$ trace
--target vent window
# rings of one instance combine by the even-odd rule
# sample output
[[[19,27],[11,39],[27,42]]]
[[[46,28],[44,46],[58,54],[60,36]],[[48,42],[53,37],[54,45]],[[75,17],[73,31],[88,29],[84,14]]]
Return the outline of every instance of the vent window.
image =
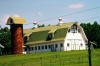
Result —
[[[67,43],[67,47],[69,47],[69,43]]]
[[[63,43],[62,44],[61,42],[60,47],[63,47]]]

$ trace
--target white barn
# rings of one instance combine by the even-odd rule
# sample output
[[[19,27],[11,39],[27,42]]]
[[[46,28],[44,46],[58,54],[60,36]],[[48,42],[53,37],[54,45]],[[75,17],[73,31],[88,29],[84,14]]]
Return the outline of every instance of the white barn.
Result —
[[[29,53],[42,52],[46,52],[59,51],[63,51],[78,50],[85,50],[87,47],[87,42],[88,40],[81,26],[77,24],[79,23],[75,22],[72,22],[70,23],[62,23],[58,25],[49,26],[36,28],[32,29],[25,29],[24,32],[24,37],[25,43],[23,48],[23,52],[24,54]]]

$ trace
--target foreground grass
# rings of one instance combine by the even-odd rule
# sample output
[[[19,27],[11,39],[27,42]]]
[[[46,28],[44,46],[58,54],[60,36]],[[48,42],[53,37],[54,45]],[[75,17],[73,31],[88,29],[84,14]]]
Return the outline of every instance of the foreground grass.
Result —
[[[61,52],[51,52],[41,53],[37,53],[22,55],[10,55],[0,56],[0,66],[89,66],[88,63],[89,65],[88,60],[88,51],[86,50],[82,51],[75,51]],[[92,66],[100,66],[100,50],[98,49],[96,50],[92,50]]]

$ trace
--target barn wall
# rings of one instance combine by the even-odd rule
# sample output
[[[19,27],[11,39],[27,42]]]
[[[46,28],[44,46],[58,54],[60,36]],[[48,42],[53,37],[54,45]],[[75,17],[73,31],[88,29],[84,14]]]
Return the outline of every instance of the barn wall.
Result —
[[[82,33],[80,32],[74,33],[68,32],[70,33],[67,33],[64,43],[64,51],[73,50],[82,50],[86,49],[86,43],[83,37],[82,38]],[[67,45],[68,43],[69,45],[70,46]]]
[[[25,53],[31,53],[44,52],[51,52],[60,51],[64,51],[64,46],[63,42],[58,42],[54,43],[44,44],[34,45],[32,47],[32,45],[27,48],[27,50],[26,52],[24,47],[23,52],[23,53],[27,54]],[[44,46],[44,48],[45,48],[45,45],[47,45],[47,49],[41,49],[43,48],[41,47]],[[63,45],[63,46],[62,48],[60,44],[62,43]],[[57,44],[57,48],[56,49],[55,44]],[[51,48],[49,48],[49,45],[53,47]],[[40,50],[39,51],[38,46],[40,46]],[[37,47],[37,50],[35,50],[35,47]],[[33,49],[32,50],[32,48],[33,48]]]

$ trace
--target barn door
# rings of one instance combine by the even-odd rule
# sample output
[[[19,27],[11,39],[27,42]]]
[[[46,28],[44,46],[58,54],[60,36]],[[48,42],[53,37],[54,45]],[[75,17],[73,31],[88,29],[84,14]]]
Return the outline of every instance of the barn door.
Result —
[[[71,50],[75,50],[75,41],[73,40],[71,40]]]
[[[73,40],[71,40],[71,50],[79,50],[79,40],[75,39]]]

